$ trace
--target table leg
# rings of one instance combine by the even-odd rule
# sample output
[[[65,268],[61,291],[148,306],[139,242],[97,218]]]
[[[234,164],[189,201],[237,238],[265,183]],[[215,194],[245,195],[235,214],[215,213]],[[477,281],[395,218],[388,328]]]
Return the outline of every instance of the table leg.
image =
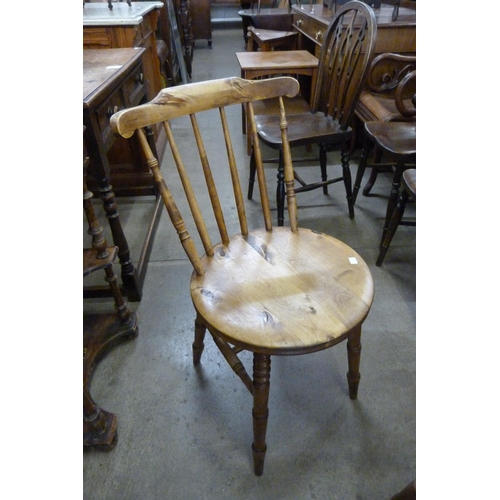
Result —
[[[109,178],[105,177],[99,181],[99,196],[103,203],[105,213],[108,220],[112,235],[113,243],[119,248],[118,255],[121,268],[121,276],[123,284],[125,288],[125,293],[130,301],[141,301],[142,294],[137,273],[131,259],[129,246],[122,227],[117,206],[111,184],[109,182]]]

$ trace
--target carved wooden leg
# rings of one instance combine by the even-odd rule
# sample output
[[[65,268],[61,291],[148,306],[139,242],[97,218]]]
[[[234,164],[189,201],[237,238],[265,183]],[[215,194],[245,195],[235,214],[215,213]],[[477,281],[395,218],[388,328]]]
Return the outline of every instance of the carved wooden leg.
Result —
[[[119,217],[118,208],[115,200],[115,196],[108,178],[104,178],[99,181],[99,196],[102,201],[110,227],[114,244],[118,247],[118,255],[121,268],[121,276],[125,289],[125,293],[130,301],[141,301],[142,295],[138,280],[137,272],[132,262],[129,247]]]
[[[197,315],[195,322],[195,336],[194,341],[192,345],[193,353],[193,362],[195,366],[200,363],[202,353],[204,349],[204,341],[206,330],[205,324],[202,319]]]
[[[348,363],[349,371],[348,369],[347,377],[349,389],[349,397],[353,400],[357,399],[357,396],[360,379],[360,374],[359,370],[361,350],[361,326],[358,326],[356,330],[350,335],[347,341]]]
[[[343,147],[341,154],[341,158],[343,171],[343,176],[347,200],[348,204],[349,216],[352,220],[355,217],[354,212],[354,207],[352,191],[352,181],[349,163],[350,158],[346,147]]]
[[[276,193],[277,213],[277,220],[278,226],[284,226],[284,215],[285,193],[284,172],[283,153],[281,149],[279,153],[279,158],[277,178],[277,189]]]
[[[253,415],[253,423],[254,441],[252,445],[254,465],[254,472],[257,476],[261,476],[263,472],[264,463],[267,446],[265,441],[267,428],[269,391],[270,383],[270,371],[271,359],[269,355],[259,354],[255,353],[253,364],[253,383],[254,391],[253,396],[254,400]]]

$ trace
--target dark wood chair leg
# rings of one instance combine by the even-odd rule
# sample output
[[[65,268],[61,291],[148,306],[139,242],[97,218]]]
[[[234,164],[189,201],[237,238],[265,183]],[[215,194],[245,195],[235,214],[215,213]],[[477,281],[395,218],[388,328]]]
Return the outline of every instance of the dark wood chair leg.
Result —
[[[357,396],[360,379],[360,374],[359,370],[361,351],[361,325],[348,337],[347,343],[348,363],[348,371],[347,376],[349,391],[349,396],[351,400],[357,399]]]
[[[398,161],[393,177],[392,186],[388,201],[386,214],[382,236],[380,245],[382,245],[386,235],[391,218],[398,200],[400,187],[401,187],[402,176],[405,169],[404,161]]]
[[[196,365],[200,363],[202,353],[204,349],[204,341],[206,330],[205,324],[201,318],[197,315],[195,322],[195,334],[194,341],[192,345],[193,353],[193,364]]]
[[[378,258],[376,262],[376,266],[381,266],[394,235],[402,219],[409,196],[407,191],[404,189],[397,203],[392,215],[389,225],[382,243],[380,247],[380,250]]]
[[[357,171],[353,189],[352,200],[353,198],[353,205],[356,203],[357,195],[359,191],[363,177],[365,171],[370,150],[370,142],[367,140],[365,140],[361,153],[361,156]]]
[[[348,205],[349,217],[353,220],[355,216],[354,211],[354,206],[352,188],[352,181],[350,168],[349,163],[350,158],[348,151],[344,148],[341,153],[341,159],[342,163],[344,186],[345,184],[346,197]]]
[[[258,477],[263,474],[264,463],[267,446],[265,441],[267,428],[268,414],[268,404],[270,384],[270,379],[271,357],[268,355],[254,353],[253,368],[253,398],[254,402],[253,411],[253,423],[254,441],[252,445],[254,465],[254,472]]]

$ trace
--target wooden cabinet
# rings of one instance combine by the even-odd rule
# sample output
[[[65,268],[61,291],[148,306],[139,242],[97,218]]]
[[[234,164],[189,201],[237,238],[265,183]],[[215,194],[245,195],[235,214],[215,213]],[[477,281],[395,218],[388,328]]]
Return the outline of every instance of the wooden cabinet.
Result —
[[[123,48],[125,49],[83,50],[83,121],[85,128],[84,143],[90,161],[88,187],[101,198],[111,230],[113,242],[118,248],[124,294],[132,301],[140,301],[149,256],[160,213],[158,209],[162,197],[156,197],[154,178],[149,168],[137,154],[133,154],[129,141],[135,141],[133,137],[128,141],[114,135],[111,130],[109,120],[113,113],[126,107],[135,106],[146,101],[145,83],[142,57],[144,53],[144,48]],[[134,265],[127,238],[121,223],[115,193],[128,196],[141,195],[155,195],[153,214],[138,262]],[[108,287],[89,287],[84,290],[84,296],[89,297],[107,296]],[[119,158],[121,163],[110,163]],[[149,137],[153,147],[153,138]]]
[[[189,0],[192,32],[194,41],[202,39],[207,40],[209,47],[212,48],[212,34],[211,19],[210,0]]]

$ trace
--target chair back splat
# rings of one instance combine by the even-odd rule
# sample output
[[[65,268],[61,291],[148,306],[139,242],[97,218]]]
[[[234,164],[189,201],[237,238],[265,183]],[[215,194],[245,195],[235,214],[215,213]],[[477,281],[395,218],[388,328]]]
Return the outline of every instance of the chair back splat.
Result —
[[[298,95],[298,81],[290,76],[258,80],[229,78],[190,84],[164,89],[150,103],[116,112],[111,119],[111,129],[125,137],[138,136],[139,152],[152,170],[160,194],[184,249],[194,268],[190,283],[191,302],[196,312],[194,324],[193,363],[200,364],[206,330],[210,333],[217,347],[253,398],[253,437],[252,449],[255,475],[262,475],[267,446],[265,441],[267,427],[271,356],[307,354],[328,348],[347,340],[347,377],[350,399],[356,399],[360,377],[361,326],[368,314],[373,300],[373,281],[368,267],[360,255],[347,245],[332,236],[298,226],[294,179],[288,133],[288,120],[282,98]],[[278,124],[281,136],[284,179],[289,215],[289,227],[272,226],[271,210],[253,106],[256,101],[278,97],[280,112]],[[233,145],[228,118],[231,106],[236,113],[242,105],[246,105],[250,132],[254,145],[254,154],[261,205],[243,199],[237,162],[246,158],[244,137]],[[167,183],[151,149],[144,129],[160,123],[164,127],[172,156],[165,155],[163,170]],[[239,353],[245,350],[253,353],[253,377],[246,369]],[[201,195],[205,194],[205,184],[208,191],[205,204],[201,204]],[[191,213],[192,218],[181,217],[181,210]],[[208,232],[218,234],[212,240]],[[196,250],[201,244],[203,253]],[[223,164],[215,164],[214,157]]]
[[[324,36],[319,61],[318,75],[311,108],[313,112],[321,111],[339,122],[341,130],[346,130],[351,123],[355,107],[373,55],[375,44],[377,27],[373,10],[361,2],[353,1],[342,6],[335,14]]]

